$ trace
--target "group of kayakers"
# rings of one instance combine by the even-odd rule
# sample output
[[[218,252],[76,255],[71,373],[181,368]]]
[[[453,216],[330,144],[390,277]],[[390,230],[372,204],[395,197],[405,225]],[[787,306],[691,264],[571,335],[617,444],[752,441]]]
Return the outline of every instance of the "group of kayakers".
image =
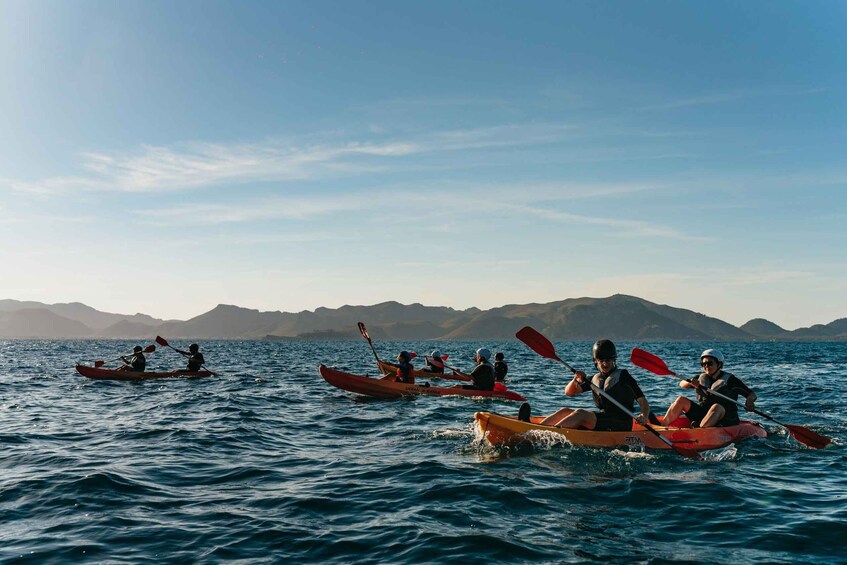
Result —
[[[692,427],[734,426],[739,423],[736,401],[740,395],[745,398],[745,407],[749,412],[755,409],[756,394],[737,377],[723,369],[725,360],[724,355],[717,349],[707,349],[700,355],[701,375],[680,382],[681,388],[696,388],[697,402],[682,396],[675,399],[660,422],[634,377],[626,369],[618,367],[616,345],[608,339],[602,339],[593,344],[592,357],[597,373],[590,377],[583,371],[575,371],[573,378],[563,390],[568,397],[592,391],[596,410],[562,408],[544,418],[539,424],[564,428],[579,428],[600,431],[629,431],[633,420],[626,410],[632,413],[637,403],[640,411],[636,419],[639,424],[672,425],[684,414]],[[508,370],[503,353],[498,351],[493,358],[490,349],[484,347],[476,350],[474,356],[475,366],[469,375],[473,384],[456,385],[464,389],[494,390],[496,383],[505,380]],[[405,383],[415,383],[412,354],[402,350],[397,357],[396,374],[389,377]],[[442,375],[447,367],[460,375],[458,370],[446,365],[440,352],[436,350],[424,358],[426,362],[423,372]],[[530,421],[531,406],[524,402],[519,411],[519,420]],[[721,396],[709,394],[708,390],[718,392]],[[612,398],[627,410],[620,407],[607,397]],[[599,393],[598,388],[607,394]]]
[[[492,357],[491,352],[488,348],[483,347],[476,350],[473,359],[476,364],[468,376],[471,378],[472,384],[458,386],[465,389],[489,391],[494,390],[496,383],[504,381],[508,372],[508,367],[503,352],[497,352],[494,356],[494,365],[489,361]],[[407,351],[400,351],[397,356],[397,363],[385,363],[396,370],[396,375],[391,375],[396,381],[411,384],[415,384],[414,368],[412,364],[412,354]],[[435,350],[425,357],[425,365],[421,372],[428,373],[435,375],[444,374],[446,368],[450,369],[454,374],[463,374],[461,371],[447,365],[440,351]]]
[[[575,371],[573,378],[565,388],[565,395],[574,396],[592,390],[597,411],[563,408],[544,418],[539,424],[567,428],[581,428],[600,431],[629,431],[632,425],[632,417],[605,396],[611,397],[632,413],[636,403],[641,411],[635,420],[640,424],[650,423],[671,426],[678,425],[677,420],[684,414],[690,427],[734,426],[739,424],[736,400],[740,395],[746,399],[745,407],[749,412],[755,409],[756,394],[734,375],[723,370],[725,358],[718,349],[707,349],[701,353],[700,362],[703,372],[698,376],[680,381],[681,388],[697,388],[697,403],[681,395],[671,404],[660,423],[652,411],[650,405],[634,377],[627,370],[617,367],[617,351],[613,341],[602,339],[595,343],[592,350],[593,362],[598,371],[589,379],[583,371]],[[519,411],[519,419],[529,421],[531,409],[526,402]],[[709,394],[709,389],[722,395]],[[606,395],[599,394],[597,389],[602,390]]]
[[[124,364],[116,370],[122,371],[144,372],[146,367],[146,358],[144,354],[144,350],[139,344],[133,348],[133,353],[131,357],[123,356],[120,357]],[[198,344],[192,343],[186,351],[173,347],[173,349],[187,358],[187,371],[194,372],[200,371],[205,363],[204,355],[200,352]]]

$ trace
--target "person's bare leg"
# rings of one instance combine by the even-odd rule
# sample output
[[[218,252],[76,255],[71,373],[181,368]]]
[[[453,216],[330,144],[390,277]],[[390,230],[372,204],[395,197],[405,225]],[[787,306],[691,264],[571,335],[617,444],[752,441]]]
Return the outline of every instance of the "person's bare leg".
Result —
[[[669,407],[662,421],[662,426],[668,426],[678,418],[679,418],[682,413],[688,411],[691,407],[691,401],[687,398],[679,395]]]

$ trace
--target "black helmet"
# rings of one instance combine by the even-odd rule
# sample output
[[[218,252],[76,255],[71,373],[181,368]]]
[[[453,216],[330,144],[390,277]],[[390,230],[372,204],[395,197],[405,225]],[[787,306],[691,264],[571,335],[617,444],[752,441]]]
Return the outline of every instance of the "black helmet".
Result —
[[[601,339],[596,342],[593,347],[592,354],[594,359],[602,360],[611,359],[616,359],[617,355],[614,343],[606,339]]]
[[[189,351],[193,353],[196,353],[199,349],[199,345],[195,343],[192,343],[189,347]]]
[[[137,353],[142,351],[144,349],[140,346],[135,346],[133,350],[134,353]]]
[[[397,359],[401,361],[405,361],[407,362],[411,360],[411,356],[409,352],[405,351],[400,351],[402,352],[398,353]]]

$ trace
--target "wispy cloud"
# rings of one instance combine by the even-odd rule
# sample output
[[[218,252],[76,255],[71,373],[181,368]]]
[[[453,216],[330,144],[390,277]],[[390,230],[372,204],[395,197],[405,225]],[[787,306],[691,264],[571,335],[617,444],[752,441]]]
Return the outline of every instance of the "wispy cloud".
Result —
[[[145,146],[134,153],[117,153],[95,152],[84,153],[79,167],[86,173],[28,181],[6,179],[1,182],[16,191],[37,194],[56,194],[85,191],[132,192],[163,192],[219,185],[255,182],[278,182],[357,174],[380,169],[385,164],[407,156],[425,153],[442,153],[501,147],[513,147],[555,142],[573,127],[561,124],[521,124],[482,128],[436,132],[409,138],[373,141],[342,141],[331,143],[297,143],[274,140],[262,143],[246,144],[194,143],[171,147]]]
[[[801,96],[825,92],[826,88],[812,87],[771,87],[757,89],[753,88],[745,89],[737,89],[724,92],[670,100],[637,108],[638,111],[668,110],[673,109],[726,103],[745,99],[771,97]]]

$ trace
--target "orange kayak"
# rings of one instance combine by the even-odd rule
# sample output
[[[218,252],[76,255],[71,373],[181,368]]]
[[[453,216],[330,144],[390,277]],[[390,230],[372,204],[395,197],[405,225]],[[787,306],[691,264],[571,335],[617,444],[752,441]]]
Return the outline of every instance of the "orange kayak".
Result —
[[[439,373],[432,373],[417,369],[413,369],[412,374],[414,377],[427,378],[439,378],[464,381],[469,382],[473,380],[470,376],[461,374],[453,374],[449,372]],[[394,366],[387,362],[379,361],[380,370],[384,373],[392,373],[396,374],[397,370]]]
[[[453,387],[422,386],[418,384],[412,384],[397,382],[392,379],[377,378],[346,373],[320,364],[319,373],[328,383],[338,388],[351,392],[367,396],[386,398],[396,398],[404,396],[426,395],[431,396],[459,396],[493,398],[517,401],[524,401],[525,398],[501,385],[492,391],[465,389],[460,385]]]
[[[642,446],[653,449],[670,449],[670,447],[643,427],[633,422],[633,428],[629,431],[599,431],[553,427],[539,424],[543,417],[532,417],[530,422],[520,421],[515,417],[485,412],[477,412],[474,416],[476,425],[488,442],[495,446],[508,446],[523,443],[530,443],[535,439],[541,439],[546,434],[555,434],[574,446],[603,447]],[[765,429],[757,422],[742,420],[738,426],[699,428],[688,428],[652,426],[660,434],[681,447],[700,451],[720,448],[748,437],[767,437]]]
[[[215,373],[210,371],[192,371],[182,370],[166,372],[144,372],[122,371],[111,369],[97,368],[81,365],[76,365],[76,369],[81,375],[91,379],[106,380],[136,381],[163,378],[184,377],[203,377],[215,375]]]

